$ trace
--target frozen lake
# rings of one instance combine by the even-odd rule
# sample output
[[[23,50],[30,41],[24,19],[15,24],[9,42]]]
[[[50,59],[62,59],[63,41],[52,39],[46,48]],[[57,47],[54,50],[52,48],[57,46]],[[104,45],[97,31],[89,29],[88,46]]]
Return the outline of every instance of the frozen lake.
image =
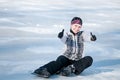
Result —
[[[70,26],[70,22],[73,17],[78,16],[82,18],[83,20],[83,26],[82,30],[93,32],[97,36],[97,40],[98,41],[89,43],[89,42],[85,43],[85,52],[84,50],[85,55],[90,55],[93,57],[94,61],[93,65],[88,69],[85,70],[81,75],[77,76],[68,77],[58,76],[52,76],[50,80],[75,80],[73,79],[80,80],[97,80],[95,79],[102,80],[119,80],[120,78],[120,73],[119,75],[120,69],[120,0],[89,0],[91,1],[85,0],[0,0],[0,80],[44,80],[43,78],[37,77],[31,74],[35,69],[44,64],[52,60],[55,60],[57,56],[61,55],[62,54],[64,49],[63,50],[64,45],[57,37],[58,32],[60,32],[63,28],[67,31],[69,31]]]

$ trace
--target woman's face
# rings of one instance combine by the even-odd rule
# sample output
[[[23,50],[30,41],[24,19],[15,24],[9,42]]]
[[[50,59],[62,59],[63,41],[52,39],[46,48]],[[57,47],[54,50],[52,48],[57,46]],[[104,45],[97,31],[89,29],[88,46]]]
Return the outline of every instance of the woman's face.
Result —
[[[72,24],[71,26],[71,30],[76,34],[79,32],[82,26],[83,25],[77,24]]]

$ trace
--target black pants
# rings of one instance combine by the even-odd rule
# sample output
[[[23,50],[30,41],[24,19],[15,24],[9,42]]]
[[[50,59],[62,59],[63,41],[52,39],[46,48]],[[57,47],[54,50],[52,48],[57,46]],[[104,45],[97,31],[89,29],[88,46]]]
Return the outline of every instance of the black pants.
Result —
[[[74,62],[73,65],[75,68],[75,72],[73,72],[77,75],[78,75],[82,72],[85,70],[83,69],[85,69],[92,65],[93,61],[92,57],[88,56],[86,56],[84,57],[79,60]]]
[[[41,68],[47,68],[47,71],[51,74],[53,74],[60,70],[64,67],[66,67],[71,64],[72,64],[72,62],[74,61],[70,60],[64,56],[60,56],[55,60],[57,61],[52,61],[40,67]]]
[[[92,58],[89,56],[87,56],[77,61],[70,60],[64,56],[60,55],[62,56],[60,56],[55,60],[57,61],[52,61],[40,67],[41,68],[46,68],[47,70],[51,75],[55,73],[63,68],[68,66],[69,65],[73,64],[75,67],[75,68],[79,68],[78,69],[75,70],[81,69],[82,71],[86,68],[90,66],[92,63]],[[80,68],[78,67],[82,67]],[[81,66],[79,66],[79,65],[80,65]]]

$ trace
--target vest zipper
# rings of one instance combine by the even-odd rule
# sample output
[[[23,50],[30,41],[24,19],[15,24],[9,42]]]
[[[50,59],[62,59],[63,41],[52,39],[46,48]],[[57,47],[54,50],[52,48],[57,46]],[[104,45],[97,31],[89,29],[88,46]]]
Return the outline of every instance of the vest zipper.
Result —
[[[73,53],[76,53],[76,39],[74,35],[75,43],[75,52]]]

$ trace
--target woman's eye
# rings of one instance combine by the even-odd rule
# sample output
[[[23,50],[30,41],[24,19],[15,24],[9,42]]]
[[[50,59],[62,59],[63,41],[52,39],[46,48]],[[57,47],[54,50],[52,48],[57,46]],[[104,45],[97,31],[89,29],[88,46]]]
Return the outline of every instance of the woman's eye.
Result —
[[[77,27],[77,25],[74,26]]]

